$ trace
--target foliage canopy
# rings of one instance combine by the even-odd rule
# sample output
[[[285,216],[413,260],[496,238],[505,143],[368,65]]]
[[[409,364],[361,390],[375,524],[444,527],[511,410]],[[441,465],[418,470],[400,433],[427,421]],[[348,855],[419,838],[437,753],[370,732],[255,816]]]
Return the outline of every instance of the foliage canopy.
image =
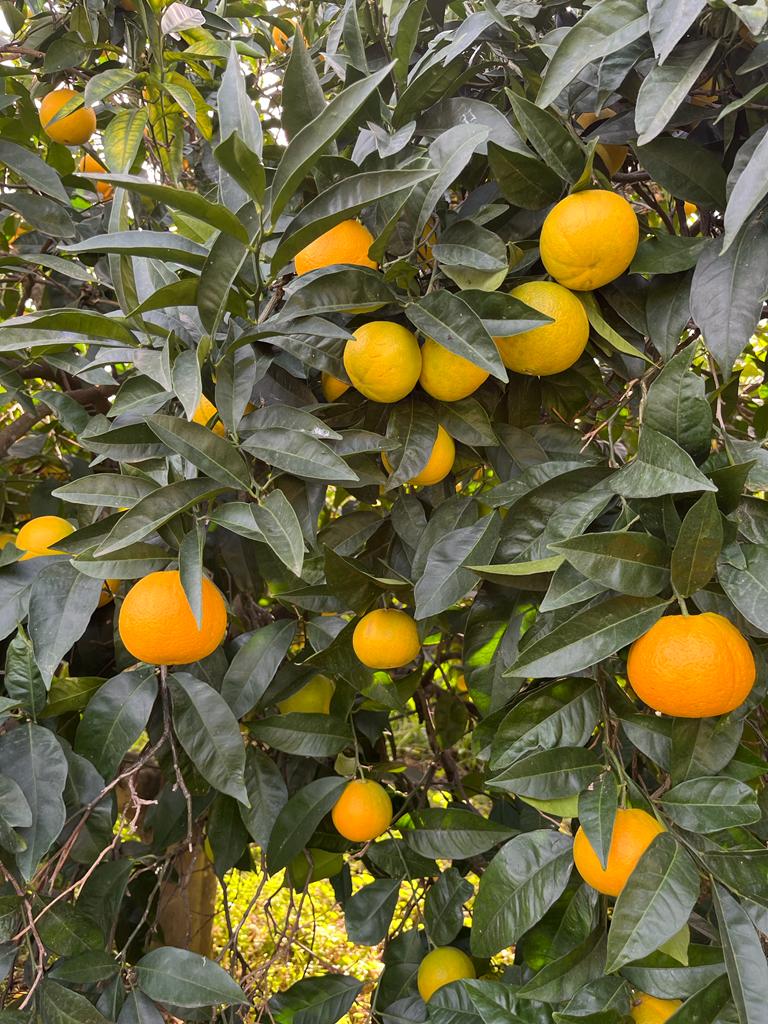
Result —
[[[763,0],[501,0],[462,4],[423,0],[274,7],[251,0],[163,7],[155,0],[91,0],[67,5],[4,0],[0,69],[2,486],[4,531],[38,515],[61,515],[77,528],[55,552],[27,559],[10,539],[0,554],[0,631],[6,653],[0,741],[0,972],[6,980],[1,1022],[159,1024],[161,1009],[184,1021],[251,1019],[332,1024],[362,1001],[360,981],[320,964],[285,992],[273,991],[269,968],[243,956],[240,922],[229,920],[226,948],[209,950],[191,878],[292,867],[295,893],[285,924],[275,926],[276,958],[289,954],[297,919],[310,911],[312,879],[330,875],[354,942],[383,946],[383,973],[370,1001],[372,1020],[445,1024],[628,1024],[633,990],[682,1003],[675,1024],[755,1024],[766,1019],[768,895],[765,700],[768,621],[768,430],[764,301],[768,280],[768,4]],[[510,290],[541,277],[540,227],[555,201],[585,189],[609,189],[632,202],[641,237],[629,271],[595,291],[576,293],[589,321],[589,345],[571,368],[546,378],[507,372],[495,342],[550,323]],[[627,648],[666,614],[723,614],[749,640],[758,679],[743,706],[707,720],[654,714],[627,686]],[[348,382],[343,353],[352,332],[373,318],[408,327],[489,374],[472,395],[442,402],[418,387],[394,405],[372,402],[351,388],[327,401],[321,375]],[[203,575],[211,576],[229,602],[228,639],[203,661],[166,670],[134,663],[115,627],[132,580],[177,567],[191,611],[199,618]],[[650,845],[614,905],[573,871],[573,836],[579,824],[604,860],[620,806],[652,813],[667,829]],[[416,661],[390,672],[364,666],[351,641],[361,615],[393,604],[414,615],[422,644]],[[385,784],[394,804],[393,832],[366,847],[338,835],[329,813],[356,771]],[[372,234],[371,266],[326,266],[295,276],[292,259],[331,227],[359,217]],[[478,977],[442,987],[425,1005],[417,992],[417,968],[432,945],[454,945],[472,955]],[[429,487],[407,485],[427,464],[440,427],[457,446],[452,473]],[[98,130],[82,148],[53,141],[63,118],[93,107]],[[279,709],[319,672],[334,684],[323,711]],[[62,83],[76,92],[43,132],[37,105]]]

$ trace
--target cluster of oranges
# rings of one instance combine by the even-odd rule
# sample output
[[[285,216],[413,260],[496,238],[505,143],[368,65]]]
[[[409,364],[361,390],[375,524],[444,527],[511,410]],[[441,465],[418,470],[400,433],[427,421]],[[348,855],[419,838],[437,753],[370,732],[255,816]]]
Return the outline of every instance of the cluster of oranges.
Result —
[[[540,257],[552,281],[528,281],[511,290],[511,296],[550,318],[551,322],[515,335],[494,338],[505,367],[517,373],[544,377],[562,372],[574,364],[584,352],[589,336],[589,321],[585,308],[576,294],[601,287],[627,271],[639,243],[639,223],[631,204],[620,195],[607,190],[587,190],[570,195],[556,204],[544,220],[540,241]],[[343,362],[352,386],[369,400],[386,404],[401,401],[419,384],[427,394],[443,402],[459,401],[474,393],[488,378],[489,372],[427,336],[421,347],[415,333],[394,321],[374,320],[357,327],[344,349]],[[297,254],[294,267],[298,276],[333,265],[349,265],[377,268],[369,253],[374,238],[367,228],[356,220],[346,220],[327,231]],[[450,472],[455,454],[452,440],[441,427],[428,465],[410,484],[436,484]],[[321,383],[326,400],[335,401],[350,385],[324,372]],[[383,462],[390,473],[392,468],[385,456]]]

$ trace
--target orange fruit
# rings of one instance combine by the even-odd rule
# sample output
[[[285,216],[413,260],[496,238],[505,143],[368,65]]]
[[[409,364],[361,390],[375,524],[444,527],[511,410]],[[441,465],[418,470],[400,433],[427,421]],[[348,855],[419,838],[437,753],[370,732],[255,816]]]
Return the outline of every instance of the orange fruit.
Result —
[[[272,38],[276,49],[282,53],[286,53],[289,48],[289,36],[278,26],[274,26],[272,30]]]
[[[755,660],[747,641],[733,624],[717,613],[707,612],[696,616],[670,615],[662,618],[631,646],[627,665],[629,682],[640,699],[653,709],[676,717],[699,718],[719,716],[738,708],[750,693],[756,678]]]
[[[699,213],[697,205],[688,201],[684,201],[684,208],[686,219],[697,217],[698,219]]]
[[[42,128],[53,141],[67,145],[83,145],[88,141],[96,128],[96,115],[92,109],[82,106],[57,121],[50,123],[65,104],[77,95],[73,89],[61,88],[48,93],[42,100],[39,115]]]
[[[420,995],[424,1001],[428,1002],[435,991],[447,984],[465,978],[472,979],[476,977],[476,972],[472,960],[462,950],[449,946],[437,948],[428,953],[420,963],[417,975],[417,983]]]
[[[416,624],[413,618],[405,612],[397,609],[377,609],[368,613],[357,623],[353,635],[353,646],[355,654],[362,663],[371,669],[391,669],[403,667],[412,661],[419,653],[421,645]]]
[[[296,274],[301,275],[313,270],[333,265],[354,265],[372,268],[376,268],[377,264],[369,258],[368,251],[374,240],[373,236],[367,228],[358,221],[349,219],[334,226],[301,250],[294,259]]]
[[[332,810],[333,823],[338,832],[348,840],[356,842],[366,842],[376,838],[387,831],[391,823],[393,811],[391,800],[385,789],[378,783],[372,780],[355,780],[348,783]]]
[[[582,303],[566,288],[554,282],[535,281],[522,284],[513,289],[510,294],[534,309],[551,317],[554,322],[514,335],[494,338],[505,366],[517,373],[546,376],[562,372],[574,364],[582,354],[589,338],[589,321]]]
[[[719,101],[719,97],[717,94],[717,84],[714,78],[711,77],[705,81],[701,82],[691,94],[691,103],[698,106],[711,106],[716,105]]]
[[[455,684],[456,690],[465,695],[468,691],[468,687],[466,681],[465,676],[462,672],[457,678]]]
[[[330,704],[335,688],[335,682],[325,675],[319,674],[313,677],[295,693],[278,703],[279,711],[284,714],[291,713],[316,713],[328,715],[330,711]]]
[[[113,601],[115,592],[119,587],[121,581],[118,579],[107,579],[104,583],[98,604],[99,608],[103,607]]]
[[[606,144],[598,143],[596,151],[609,173],[612,177],[622,166],[628,154],[628,146],[619,144]],[[599,115],[593,112],[585,112],[578,116],[576,120],[579,126],[586,129],[599,120],[607,120],[616,116],[616,112],[610,108],[604,108]]]
[[[24,524],[20,529],[15,539],[16,548],[25,552],[21,560],[25,560],[45,555],[65,553],[52,547],[74,532],[75,528],[66,520],[58,516],[50,515],[35,518]]]
[[[118,627],[122,643],[137,660],[156,665],[186,664],[200,660],[211,654],[222,643],[227,627],[227,609],[222,594],[207,577],[203,577],[202,594],[202,621],[199,629],[184,592],[178,571],[155,571],[137,582],[128,593],[121,606]]]
[[[438,241],[438,232],[439,222],[436,217],[429,219],[422,230],[417,249],[417,255],[422,262],[430,264],[433,260],[433,251],[432,246]]]
[[[602,867],[599,859],[582,827],[578,829],[574,840],[573,853],[575,866],[586,883],[605,895],[618,896],[641,857],[656,836],[665,831],[664,827],[653,817],[641,809],[619,809],[616,815],[606,868]]]
[[[346,342],[343,359],[345,368],[354,388],[371,400],[382,403],[398,402],[412,391],[420,376],[422,365],[421,352],[415,335],[404,327],[390,321],[373,321],[363,325],[353,332],[353,338]]]
[[[427,486],[435,484],[444,479],[452,469],[455,458],[455,445],[453,440],[442,426],[438,426],[437,436],[427,463],[415,477],[408,481],[409,484]],[[382,461],[389,474],[394,470],[386,454],[382,452]]]
[[[431,338],[426,338],[421,350],[422,365],[419,383],[427,393],[439,400],[453,402],[467,397],[480,387],[490,374],[465,358],[455,354]]]
[[[0,552],[6,546],[10,543],[15,543],[16,539],[16,535],[8,532],[0,533]]]
[[[682,1005],[682,999],[663,999],[641,992],[634,992],[630,1015],[637,1024],[665,1024]]]
[[[192,417],[192,421],[206,427],[209,423],[218,412],[217,407],[203,394]],[[211,426],[212,431],[219,436],[224,436],[226,432],[224,425],[219,419]]]
[[[564,287],[578,291],[586,291],[601,287],[618,277],[628,268],[635,254],[639,241],[638,221],[632,206],[621,196],[611,191],[595,189],[571,194],[556,204],[546,217],[540,234],[540,252],[542,261],[549,274]]]
[[[106,173],[107,169],[97,160],[92,157],[88,154],[84,154],[81,158],[78,164],[78,171],[85,175],[92,173]],[[97,192],[106,203],[112,196],[114,191],[113,187],[109,182],[96,181],[95,186]]]
[[[350,388],[350,384],[335,377],[329,373],[323,372],[321,375],[321,388],[326,401],[333,402]]]

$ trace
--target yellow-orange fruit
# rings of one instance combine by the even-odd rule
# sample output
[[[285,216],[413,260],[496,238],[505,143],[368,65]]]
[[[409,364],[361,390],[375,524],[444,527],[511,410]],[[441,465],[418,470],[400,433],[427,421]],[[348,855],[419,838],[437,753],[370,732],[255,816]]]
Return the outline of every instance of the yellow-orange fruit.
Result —
[[[573,848],[574,863],[579,873],[586,882],[601,893],[612,896],[618,896],[641,857],[657,835],[665,831],[664,827],[654,818],[641,809],[619,809],[616,815],[606,868],[603,867],[582,826],[576,833]]]
[[[611,191],[594,189],[573,193],[556,204],[545,219],[540,236],[540,252],[542,261],[549,274],[559,283],[567,288],[578,291],[592,290],[608,283],[618,277],[627,270],[636,252],[639,240],[639,224],[633,208],[623,197]]]
[[[663,999],[641,992],[634,992],[630,1015],[637,1024],[665,1024],[682,1005],[682,999]]]
[[[426,338],[421,350],[422,365],[419,383],[426,392],[439,400],[451,402],[466,398],[480,387],[488,377],[489,373],[467,359],[452,352],[431,338]]]
[[[615,174],[622,166],[628,154],[628,146],[621,144],[608,144],[598,143],[596,151],[611,176]],[[587,129],[598,120],[607,120],[616,116],[616,112],[610,108],[604,108],[599,115],[593,112],[586,112],[578,116],[576,120],[580,127]]]
[[[333,265],[353,265],[374,268],[378,265],[368,256],[368,251],[374,240],[373,236],[367,228],[358,221],[350,219],[337,224],[308,245],[297,254],[294,260],[296,274],[301,275],[310,271]]]
[[[96,117],[94,111],[90,108],[82,106],[58,120],[51,123],[63,106],[77,95],[73,89],[61,88],[47,94],[42,100],[39,115],[42,128],[51,139],[64,145],[83,145],[88,141],[96,128]]]
[[[421,645],[416,624],[412,617],[403,611],[395,609],[377,609],[368,613],[357,623],[353,635],[353,648],[358,659],[370,669],[392,669],[402,667],[411,662],[419,653]]]
[[[472,960],[462,950],[449,946],[436,948],[426,955],[419,966],[417,977],[417,983],[420,995],[424,1001],[428,1002],[434,992],[445,985],[458,980],[476,977],[476,972]]]
[[[44,555],[59,554],[64,552],[53,547],[74,532],[75,528],[66,520],[58,516],[50,515],[35,518],[22,525],[15,539],[16,548],[25,552],[21,559],[24,560]]]
[[[437,483],[444,479],[450,472],[455,460],[455,444],[452,438],[442,426],[438,426],[438,433],[430,455],[428,461],[419,473],[407,483],[414,485],[429,486]],[[382,455],[382,462],[389,473],[393,472],[393,467],[385,452]]]
[[[345,346],[343,358],[345,369],[354,387],[368,399],[381,403],[391,403],[399,401],[411,392],[418,381],[422,365],[421,352],[415,335],[404,327],[389,321],[372,321],[357,328]]]
[[[81,158],[78,164],[78,171],[86,176],[90,173],[106,173],[106,168],[98,161],[88,154],[84,154]],[[95,184],[96,191],[105,202],[109,200],[112,196],[114,191],[113,187],[109,182],[97,181]]]
[[[330,711],[330,705],[335,689],[335,682],[325,675],[317,674],[295,693],[279,702],[278,707],[281,713],[312,713],[329,715]]]
[[[385,789],[378,783],[372,780],[354,780],[347,785],[332,810],[332,820],[338,832],[347,839],[354,842],[366,842],[376,838],[387,830],[391,823],[393,810],[391,801]]]
[[[222,594],[206,576],[202,580],[202,620],[199,628],[182,587],[179,572],[174,570],[153,572],[137,582],[128,593],[121,606],[118,626],[121,639],[126,648],[137,660],[156,665],[186,664],[206,658],[221,644],[227,629],[227,610]]]
[[[752,690],[756,676],[754,657],[747,641],[735,626],[720,614],[709,612],[692,616],[676,615],[664,616],[646,633],[633,643],[628,658],[628,678],[638,697],[652,709],[677,717],[692,718],[712,717],[728,713],[741,705]]]
[[[352,385],[324,371],[321,375],[321,388],[325,399],[329,402],[333,402],[348,390]]]
[[[566,288],[555,282],[535,281],[522,284],[513,289],[510,294],[532,308],[552,318],[552,322],[515,335],[494,338],[505,366],[517,373],[539,376],[546,376],[562,372],[574,364],[582,354],[589,338],[589,321],[584,308],[578,298]]]
[[[192,421],[206,427],[218,412],[217,407],[204,395],[202,395],[192,418]],[[219,436],[224,436],[226,432],[224,424],[218,419],[211,428],[213,432]]]

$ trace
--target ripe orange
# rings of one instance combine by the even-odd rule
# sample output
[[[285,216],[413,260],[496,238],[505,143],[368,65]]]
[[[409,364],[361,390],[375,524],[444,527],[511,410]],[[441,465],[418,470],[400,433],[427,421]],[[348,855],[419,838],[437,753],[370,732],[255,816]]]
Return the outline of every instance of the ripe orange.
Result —
[[[622,166],[628,154],[628,146],[619,144],[606,144],[598,143],[596,151],[609,173],[612,177]],[[586,129],[599,120],[607,120],[616,116],[616,112],[610,108],[604,108],[599,115],[593,112],[586,112],[578,116],[576,120],[579,126]]]
[[[697,205],[688,201],[684,201],[684,208],[686,219],[691,218],[698,218],[699,214]]]
[[[25,552],[21,560],[25,560],[45,555],[65,553],[52,547],[74,532],[75,528],[66,520],[58,516],[50,515],[35,518],[24,524],[20,529],[15,539],[16,548]]]
[[[204,576],[202,591],[202,621],[199,629],[182,587],[179,571],[155,571],[137,582],[128,593],[121,607],[118,626],[121,639],[126,648],[137,660],[156,665],[186,664],[200,660],[211,654],[222,643],[227,627],[227,609],[222,594],[208,578]]]
[[[426,392],[439,400],[453,402],[467,397],[480,387],[488,377],[489,373],[468,360],[451,352],[432,338],[427,338],[421,350],[422,366],[419,382]]]
[[[630,1014],[636,1024],[665,1024],[682,1005],[682,999],[663,999],[638,991],[633,994],[633,1003]]]
[[[422,230],[417,249],[417,255],[422,262],[427,263],[432,263],[433,259],[433,251],[432,246],[438,241],[438,232],[439,222],[436,217],[429,219]]]
[[[476,977],[475,967],[471,959],[462,950],[449,946],[436,948],[426,955],[419,966],[417,977],[417,983],[420,995],[425,1002],[429,1001],[434,992],[443,986],[457,980]]]
[[[0,534],[0,551],[4,549],[9,543],[16,543],[16,535],[8,532],[4,532]]]
[[[289,36],[278,26],[274,26],[272,30],[272,36],[275,47],[279,52],[284,53],[288,52],[289,46]]]
[[[121,581],[118,579],[107,579],[104,583],[98,604],[99,608],[103,607],[113,601],[115,592],[119,587]]]
[[[373,236],[367,228],[356,220],[346,220],[328,230],[300,251],[294,259],[296,274],[301,275],[310,271],[333,265],[354,265],[372,268],[376,268],[377,264],[369,258],[368,251],[374,240]]]
[[[646,633],[633,643],[628,658],[628,679],[639,698],[653,709],[676,717],[699,718],[719,716],[739,707],[748,696],[755,682],[756,672],[754,657],[746,640],[735,626],[719,614],[709,612],[693,616],[675,615],[664,616]]]
[[[207,426],[209,423],[218,412],[217,407],[203,394],[193,415],[192,420],[200,425]],[[219,436],[224,436],[226,432],[224,425],[219,419],[211,428],[213,432]]]
[[[711,77],[700,83],[691,94],[691,103],[698,106],[711,106],[716,105],[719,101],[719,97],[717,93],[717,84],[714,78]]]
[[[350,388],[350,384],[337,378],[326,372],[321,373],[321,388],[326,401],[333,402]]]
[[[345,369],[354,387],[367,398],[380,403],[390,403],[399,401],[411,392],[418,381],[422,365],[421,352],[415,335],[404,327],[388,321],[371,321],[354,330],[353,338],[346,342],[343,356]]]
[[[571,194],[556,204],[545,219],[540,236],[540,251],[542,262],[551,276],[562,285],[575,291],[586,291],[601,287],[621,275],[629,266],[636,252],[639,240],[638,220],[632,207],[623,197],[611,191],[595,189]]]
[[[619,809],[616,815],[606,869],[603,868],[598,857],[581,826],[578,830],[574,840],[573,853],[575,866],[585,882],[603,894],[618,896],[641,857],[656,836],[665,831],[664,827],[653,817],[641,809]]]
[[[385,789],[378,783],[372,780],[355,780],[348,783],[332,810],[333,823],[339,833],[348,840],[356,842],[367,842],[386,832],[391,823],[393,811],[391,800]]]
[[[455,685],[457,692],[464,694],[468,693],[468,687],[466,681],[465,676],[462,672],[456,679]]]
[[[57,121],[50,123],[65,104],[77,95],[73,89],[61,88],[47,94],[42,100],[39,113],[41,126],[53,141],[67,145],[83,145],[88,141],[96,128],[96,117],[94,111],[90,108],[82,106]]]
[[[316,713],[328,715],[330,711],[330,704],[335,688],[335,682],[325,675],[319,674],[313,677],[301,688],[295,693],[278,703],[279,711],[284,714],[291,713]]]
[[[97,160],[92,157],[88,154],[84,154],[81,158],[78,164],[78,171],[85,175],[92,173],[106,173],[106,168]],[[96,191],[105,202],[109,200],[112,196],[114,191],[113,186],[107,182],[97,181],[95,184]]]
[[[510,294],[527,305],[551,317],[553,322],[515,335],[494,338],[505,365],[515,372],[531,375],[546,376],[562,372],[578,361],[586,346],[589,335],[589,322],[582,303],[566,288],[554,282],[536,281],[522,284],[513,289]]]
[[[416,624],[412,617],[403,611],[395,609],[377,609],[368,613],[357,623],[353,635],[353,646],[355,654],[362,663],[371,669],[392,669],[402,667],[411,662],[419,653],[421,645]]]
[[[455,458],[455,445],[453,440],[442,426],[438,426],[438,433],[429,458],[426,464],[418,474],[407,482],[414,485],[430,486],[439,482],[445,478],[452,469]],[[393,472],[393,467],[388,458],[386,453],[382,453],[382,462],[389,473]]]

